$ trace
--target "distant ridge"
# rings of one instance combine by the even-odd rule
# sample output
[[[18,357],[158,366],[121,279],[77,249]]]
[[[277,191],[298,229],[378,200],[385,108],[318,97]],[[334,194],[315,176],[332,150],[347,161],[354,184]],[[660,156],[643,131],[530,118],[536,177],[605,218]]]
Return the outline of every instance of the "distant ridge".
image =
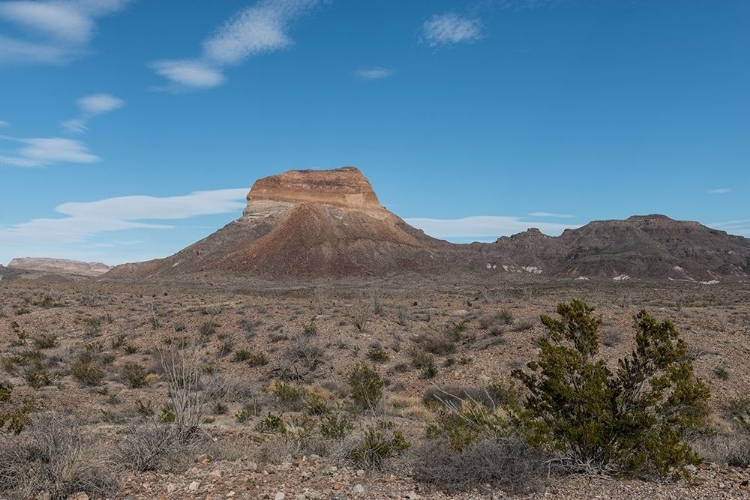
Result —
[[[65,259],[47,258],[36,258],[27,257],[23,258],[14,258],[8,263],[8,268],[22,269],[33,271],[41,271],[54,272],[66,274],[75,274],[93,276],[98,276],[109,271],[110,267],[104,264],[96,262],[85,262]]]
[[[536,228],[489,243],[453,244],[427,236],[381,206],[368,180],[354,166],[330,170],[295,170],[257,180],[247,195],[247,204],[242,217],[202,240],[167,258],[117,266],[103,276],[108,279],[143,279],[180,276],[195,273],[225,273],[233,275],[275,277],[337,277],[354,275],[379,276],[407,272],[426,274],[473,273],[492,276],[513,273],[565,278],[648,279],[672,279],[711,283],[727,279],[747,279],[750,275],[750,240],[706,227],[694,221],[677,221],[660,214],[632,216],[625,220],[594,221],[580,228],[566,230],[558,237],[545,236]]]

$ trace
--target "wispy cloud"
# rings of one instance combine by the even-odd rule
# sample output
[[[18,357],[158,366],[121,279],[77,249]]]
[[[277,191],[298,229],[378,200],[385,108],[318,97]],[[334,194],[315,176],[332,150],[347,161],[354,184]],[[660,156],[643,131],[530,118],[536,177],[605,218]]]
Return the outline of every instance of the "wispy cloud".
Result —
[[[520,217],[510,216],[474,216],[458,219],[447,219],[413,218],[405,219],[407,223],[424,231],[431,236],[444,239],[457,239],[464,240],[473,238],[478,241],[490,239],[494,240],[500,236],[509,236],[533,227],[548,235],[558,235],[566,229],[579,227],[579,225],[574,225],[524,220]]]
[[[529,214],[529,216],[533,217],[554,218],[573,218],[576,216],[569,214],[561,214],[546,212],[534,212]]]
[[[78,202],[64,203],[54,208],[56,213],[66,216],[61,218],[42,218],[11,226],[0,226],[0,247],[7,245],[54,244],[82,242],[93,235],[133,229],[170,229],[171,225],[148,221],[155,221],[185,219],[197,216],[219,214],[241,211],[246,205],[245,198],[248,188],[195,192],[188,195],[170,197],[134,196],[117,197],[89,202]]]
[[[251,57],[289,47],[293,44],[288,32],[293,22],[318,5],[323,0],[262,0],[254,5],[240,11],[227,21],[202,43],[202,53],[198,58],[154,61],[150,64],[156,73],[170,81],[170,86],[162,90],[175,91],[205,89],[220,86],[227,80],[224,71],[228,66],[240,64]]]
[[[89,120],[95,117],[115,110],[125,105],[125,101],[109,94],[99,93],[86,96],[78,100],[77,104],[81,112],[79,117],[61,122],[61,124],[67,131],[78,134],[84,133],[87,129],[87,124]]]
[[[355,71],[354,74],[355,78],[362,80],[376,80],[388,78],[393,76],[394,72],[392,69],[383,67],[372,67],[368,68],[362,68]]]
[[[120,12],[131,0],[64,0],[26,1],[7,1],[0,4],[0,19],[10,25],[15,25],[19,32],[17,36],[0,36],[0,64],[26,64],[30,63],[63,64],[88,52],[90,43],[96,31],[96,22],[99,17]]]
[[[707,191],[710,194],[725,194],[731,192],[731,189],[727,188],[718,188]]]
[[[481,38],[482,34],[481,29],[482,27],[480,19],[462,16],[450,12],[439,15],[435,15],[424,22],[423,27],[422,40],[430,46],[434,47],[442,45],[449,45],[459,43],[471,43]]]
[[[41,167],[57,163],[95,163],[101,159],[90,152],[85,144],[77,140],[62,138],[14,138],[2,136],[0,138],[22,144],[13,155],[0,155],[0,165],[15,167]]]
[[[220,69],[215,68],[206,63],[200,61],[186,60],[170,60],[168,61],[158,61],[151,63],[151,67],[155,72],[178,86],[170,88],[169,90],[188,89],[204,89],[216,87],[221,85],[225,82],[226,78]]]
[[[706,224],[709,227],[725,231],[731,234],[747,237],[750,237],[750,219],[744,219],[742,220],[736,220],[721,222],[710,223]]]
[[[0,127],[9,127],[10,125],[10,123],[6,121],[0,120]]]

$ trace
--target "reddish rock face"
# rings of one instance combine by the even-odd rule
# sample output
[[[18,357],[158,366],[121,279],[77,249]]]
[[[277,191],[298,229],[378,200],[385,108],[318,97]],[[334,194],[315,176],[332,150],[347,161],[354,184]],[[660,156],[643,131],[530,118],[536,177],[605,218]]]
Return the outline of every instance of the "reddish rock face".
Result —
[[[294,170],[260,179],[255,182],[247,196],[248,202],[267,200],[296,203],[303,202],[321,203],[340,207],[358,209],[382,209],[381,205],[369,182],[356,167],[344,167],[339,169],[325,170]]]

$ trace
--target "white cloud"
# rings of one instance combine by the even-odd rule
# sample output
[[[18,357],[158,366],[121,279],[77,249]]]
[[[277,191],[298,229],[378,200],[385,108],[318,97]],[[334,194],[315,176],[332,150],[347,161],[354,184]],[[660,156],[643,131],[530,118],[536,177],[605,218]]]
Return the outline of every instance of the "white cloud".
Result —
[[[707,191],[710,194],[725,194],[731,192],[731,189],[727,188],[718,188]]]
[[[63,138],[16,138],[2,137],[5,139],[24,144],[13,156],[4,155],[0,156],[0,164],[15,167],[39,167],[61,162],[68,163],[93,163],[99,161],[99,157],[89,152],[87,146],[80,141]]]
[[[534,221],[526,221],[514,216],[473,216],[460,219],[447,219],[413,218],[405,219],[407,223],[424,231],[431,236],[443,239],[460,239],[475,238],[479,240],[495,239],[501,236],[509,236],[533,227],[537,228],[545,234],[557,235],[566,229],[579,227],[579,225],[572,225]]]
[[[229,213],[241,211],[246,205],[245,198],[248,188],[195,192],[188,195],[161,198],[149,196],[124,196],[88,202],[74,202],[61,204],[55,208],[56,212],[65,216],[61,218],[42,218],[11,226],[0,227],[0,248],[13,246],[28,248],[35,246],[80,243],[97,234],[136,229],[171,229],[170,225],[143,221],[185,219],[197,216]]]
[[[30,42],[15,39],[3,36],[0,36],[0,64],[32,63],[59,64],[66,62],[72,55],[73,50],[62,47],[58,47],[51,44]]]
[[[77,101],[77,102],[83,113],[88,116],[95,116],[115,110],[122,107],[125,103],[123,100],[109,94],[93,94],[82,98]]]
[[[173,86],[164,90],[208,89],[225,83],[224,67],[238,64],[253,56],[290,47],[293,43],[287,32],[295,20],[319,4],[322,0],[262,0],[252,6],[241,10],[217,29],[215,33],[202,42],[202,55],[198,59],[154,61],[150,64],[156,73],[170,81]]]
[[[354,76],[359,79],[364,80],[375,80],[387,78],[393,75],[395,73],[392,69],[381,67],[372,67],[370,68],[365,68],[359,69],[354,72]]]
[[[96,30],[96,19],[101,16],[115,13],[123,9],[130,0],[67,0],[33,1],[9,1],[0,4],[0,19],[19,27],[30,36],[32,40],[20,38],[0,37],[0,63],[36,63],[59,64],[67,62],[71,59],[86,52]]]
[[[710,223],[706,224],[709,227],[720,230],[725,231],[730,234],[742,236],[746,237],[750,237],[750,219],[745,219],[743,220],[736,220],[721,222]]]
[[[161,76],[185,88],[204,89],[220,86],[224,83],[225,78],[221,71],[211,67],[204,63],[199,61],[187,60],[168,60],[166,61],[158,61],[151,63],[152,68]]]
[[[9,127],[10,125],[10,123],[6,121],[0,120],[0,127]]]
[[[535,217],[558,218],[574,218],[574,215],[568,214],[561,214],[546,212],[534,212],[529,214],[529,216]]]
[[[423,40],[432,47],[442,45],[446,45],[464,42],[469,43],[473,42],[481,38],[481,22],[477,19],[460,16],[454,13],[447,13],[440,15],[435,15],[423,23]]]
[[[81,117],[60,122],[63,128],[72,133],[77,134],[85,133],[88,129],[87,124],[89,120],[99,115],[107,113],[125,106],[125,101],[110,94],[99,93],[86,96],[76,101],[81,111]]]

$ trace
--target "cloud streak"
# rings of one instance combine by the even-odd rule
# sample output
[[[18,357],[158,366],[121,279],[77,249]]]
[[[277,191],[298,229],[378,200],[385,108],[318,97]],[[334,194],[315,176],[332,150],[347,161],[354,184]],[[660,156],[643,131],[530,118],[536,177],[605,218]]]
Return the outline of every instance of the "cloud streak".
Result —
[[[0,247],[7,246],[80,243],[97,234],[136,229],[170,229],[172,225],[152,222],[157,221],[184,219],[198,216],[220,214],[241,211],[246,205],[245,198],[248,188],[195,192],[188,195],[169,197],[135,196],[118,197],[88,202],[75,202],[65,203],[55,207],[55,212],[64,216],[60,218],[42,218],[11,226],[0,227]]]
[[[86,164],[98,162],[100,158],[89,151],[87,146],[80,141],[64,138],[13,138],[4,136],[0,138],[22,144],[13,155],[0,155],[0,165],[29,168],[46,166],[57,163],[79,163]]]
[[[117,13],[123,9],[131,0],[67,0],[27,1],[9,1],[0,3],[0,20],[15,27],[20,33],[16,36],[0,36],[0,64],[63,64],[88,52],[90,43],[96,32],[96,22],[99,17]]]
[[[731,189],[727,188],[718,188],[707,191],[710,194],[725,194],[731,192]]]
[[[355,71],[354,74],[355,78],[362,80],[378,80],[388,78],[393,76],[394,72],[392,69],[383,67],[372,67],[368,68],[362,68]]]
[[[559,235],[563,230],[580,227],[580,225],[553,223],[538,221],[527,221],[515,216],[474,216],[458,219],[447,219],[413,218],[405,219],[407,223],[422,230],[430,236],[443,239],[465,240],[473,238],[477,241],[497,238],[501,236],[509,236],[533,227],[548,235]]]
[[[561,214],[546,212],[534,212],[529,214],[529,216],[533,217],[554,218],[574,218],[574,215],[568,214]]]
[[[153,61],[150,66],[159,75],[169,81],[169,86],[159,90],[176,91],[208,89],[222,85],[227,80],[224,72],[227,67],[240,64],[254,56],[287,48],[293,44],[288,32],[293,22],[320,4],[322,0],[262,0],[254,5],[240,11],[222,25],[210,36],[202,42],[202,53],[198,58]]]
[[[431,47],[444,46],[460,43],[472,43],[482,37],[481,28],[481,22],[475,18],[460,16],[457,14],[449,12],[441,15],[435,15],[425,21],[422,27],[422,41]]]
[[[76,101],[81,113],[79,117],[61,122],[62,127],[69,132],[76,134],[80,134],[84,133],[88,130],[87,125],[88,121],[97,116],[119,109],[125,105],[125,101],[110,94],[101,93],[86,96]]]

